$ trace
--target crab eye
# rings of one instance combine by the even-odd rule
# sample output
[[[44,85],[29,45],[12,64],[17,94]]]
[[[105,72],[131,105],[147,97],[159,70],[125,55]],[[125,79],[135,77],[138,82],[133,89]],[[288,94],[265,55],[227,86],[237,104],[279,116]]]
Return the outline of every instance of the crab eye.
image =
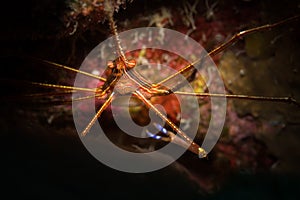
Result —
[[[133,59],[129,60],[127,63],[127,67],[130,69],[136,66],[136,61]]]
[[[107,63],[107,67],[111,69],[114,68],[114,63],[112,61],[108,61]]]

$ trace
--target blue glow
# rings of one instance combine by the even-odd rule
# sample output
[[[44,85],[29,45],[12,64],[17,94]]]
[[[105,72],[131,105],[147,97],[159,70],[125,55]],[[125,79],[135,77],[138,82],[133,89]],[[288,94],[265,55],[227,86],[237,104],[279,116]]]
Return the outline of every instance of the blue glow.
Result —
[[[155,135],[154,139],[160,140],[161,138],[161,136]]]
[[[154,139],[160,140],[162,137],[157,135],[152,134],[152,133],[147,130],[146,129],[146,134],[150,137]]]
[[[156,123],[154,123],[154,126],[160,131],[164,134],[167,135],[167,130],[163,127],[160,125]]]

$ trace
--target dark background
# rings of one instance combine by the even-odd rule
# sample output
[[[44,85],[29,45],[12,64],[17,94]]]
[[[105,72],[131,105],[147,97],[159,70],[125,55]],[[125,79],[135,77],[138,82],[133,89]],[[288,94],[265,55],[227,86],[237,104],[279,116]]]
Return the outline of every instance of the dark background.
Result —
[[[88,153],[81,143],[76,133],[70,112],[51,107],[51,103],[40,105],[30,99],[22,97],[22,94],[34,91],[31,87],[15,80],[53,80],[58,83],[63,83],[71,81],[74,75],[49,69],[30,59],[32,57],[44,59],[74,67],[78,67],[90,50],[109,35],[106,22],[96,25],[97,17],[91,18],[91,22],[87,22],[85,18],[78,18],[79,23],[83,24],[74,35],[69,35],[70,31],[65,28],[66,22],[65,16],[70,10],[63,0],[23,1],[19,0],[3,4],[1,14],[1,87],[0,149],[1,155],[1,184],[0,195],[11,197],[52,199],[56,198],[79,199],[120,197],[125,198],[131,197],[140,198],[184,198],[188,199],[213,198],[250,199],[254,198],[265,199],[295,199],[300,188],[297,168],[286,172],[278,173],[272,173],[267,170],[257,173],[240,170],[222,173],[222,169],[211,166],[211,160],[195,161],[190,153],[180,159],[178,163],[156,172],[144,174],[129,174],[110,169],[99,162]],[[300,1],[274,1],[252,1],[220,1],[219,9],[243,9],[247,8],[257,10],[257,13],[267,13],[266,19],[273,21],[299,14]],[[132,19],[142,16],[144,11],[157,9],[163,6],[177,7],[175,1],[140,1],[134,0],[125,10],[121,9],[116,15],[117,21],[121,22],[125,18]],[[211,194],[196,184],[200,181],[191,181],[190,174],[199,180],[217,176],[223,173],[222,179],[214,178],[213,181],[219,181]],[[54,125],[47,124],[48,116],[54,113],[60,113],[55,119]],[[199,8],[201,12],[205,13],[205,8]],[[299,112],[296,107],[295,112]]]

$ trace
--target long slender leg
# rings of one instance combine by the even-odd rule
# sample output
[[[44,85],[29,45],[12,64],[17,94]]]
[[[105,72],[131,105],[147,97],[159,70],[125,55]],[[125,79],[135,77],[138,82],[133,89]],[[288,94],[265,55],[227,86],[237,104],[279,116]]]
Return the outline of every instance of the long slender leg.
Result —
[[[91,92],[95,93],[97,89],[98,88],[91,88],[77,87],[66,85],[51,84],[45,83],[36,82],[28,81],[11,80],[9,79],[0,79],[0,81],[2,81],[10,83],[10,82],[16,84],[16,83],[23,86],[25,84],[29,85],[33,85],[42,87],[49,88],[61,89],[65,91],[66,91],[70,90],[75,91]]]
[[[272,24],[268,24],[254,28],[243,31],[240,32],[231,37],[229,40],[213,50],[209,52],[208,56],[213,56],[221,52],[233,44],[238,40],[243,37],[252,33],[265,31],[274,28],[274,27],[282,25],[292,21],[297,20],[300,18],[300,15],[292,17],[291,17],[287,19],[283,20],[280,21]]]
[[[87,96],[75,98],[64,100],[50,100],[52,101],[48,103],[51,103],[53,105],[58,105],[69,104],[76,101],[82,101],[95,98],[95,97],[99,97],[101,95],[90,95],[88,96]],[[43,102],[46,103],[48,102]]]
[[[105,0],[104,5],[106,9],[106,14],[108,18],[110,29],[113,35],[114,40],[117,53],[126,64],[128,63],[128,62],[127,58],[126,58],[122,48],[118,33],[116,24],[113,18],[113,16],[114,10],[111,2],[110,1],[106,1]]]
[[[68,70],[73,72],[82,74],[86,76],[100,80],[105,82],[106,80],[105,78],[89,73],[81,70],[75,69],[71,67],[53,62],[49,61],[36,58],[30,58],[36,60],[37,60],[37,61],[45,63],[58,68]]]
[[[76,91],[70,90],[65,90],[67,91],[53,92],[48,92],[38,93],[26,94],[22,94],[21,98],[33,98],[37,97],[37,98],[41,97],[58,96],[62,96],[67,94],[71,94]],[[5,97],[5,99],[10,99],[12,100],[18,98],[18,99],[21,97],[17,96],[7,96],[9,97]]]
[[[62,96],[68,94],[72,94],[79,91],[74,90],[66,90],[68,91],[56,92],[48,92],[42,93],[26,94],[21,96],[25,98],[27,97],[28,98],[41,97],[45,97]],[[88,95],[90,96],[85,96],[76,98],[72,98],[71,102],[72,101],[77,101],[84,100],[97,97],[101,96],[99,95]]]
[[[223,97],[235,99],[239,99],[254,100],[264,101],[281,102],[290,103],[296,105],[300,107],[300,106],[299,102],[295,101],[297,100],[291,97],[270,97],[260,96],[248,95],[230,94],[222,94],[204,93],[196,93],[186,92],[176,91],[173,93],[177,94],[189,96],[209,97]]]
[[[86,128],[82,131],[81,136],[86,136],[86,135],[89,131],[96,121],[100,116],[102,113],[107,107],[111,102],[113,100],[114,94],[115,93],[111,93],[111,94],[101,107],[97,112],[93,118],[89,123]]]
[[[151,83],[147,82],[147,87],[150,92],[154,96],[167,95],[172,93],[189,96],[210,97],[224,97],[234,99],[244,99],[251,100],[266,101],[279,102],[290,103],[300,107],[300,103],[295,99],[291,97],[271,97],[259,96],[251,95],[231,94],[223,94],[203,93],[195,93],[187,92],[175,91],[175,92],[172,90],[162,88],[158,85],[154,84],[149,84]]]
[[[37,103],[40,104],[47,104],[58,105],[69,104],[75,101],[81,101],[90,99],[100,96],[98,95],[91,95],[75,98],[69,99],[71,98],[65,99],[53,99],[53,97],[62,96],[67,94],[71,94],[77,91],[74,91],[70,90],[70,91],[61,92],[57,93],[53,92],[45,93],[38,93],[26,95],[22,95],[21,98],[25,99],[28,98],[32,99],[33,98],[49,98],[47,99],[43,99],[38,101]],[[9,96],[4,99],[5,100],[13,101],[16,100],[20,101],[20,97],[12,96]],[[1,98],[0,100],[2,100]]]
[[[137,91],[133,93],[133,94],[142,100],[148,108],[152,108],[157,114],[161,119],[162,119],[176,132],[186,141],[187,141],[189,145],[190,143],[189,150],[198,155],[201,157],[206,157],[207,154],[205,150],[200,147],[199,145],[194,142],[180,129],[171,121],[154,106],[145,96],[138,91]],[[175,138],[174,139],[175,141]]]
[[[193,69],[193,67],[204,59],[204,60],[209,56],[214,56],[221,52],[232,45],[241,38],[252,33],[264,31],[268,30],[273,28],[299,19],[300,17],[300,15],[299,15],[277,22],[278,23],[269,24],[250,29],[243,31],[240,32],[231,37],[230,39],[218,47],[211,51],[205,56],[201,57],[193,63],[192,63],[188,65],[182,69],[178,71],[172,75],[163,80],[156,84],[154,84],[154,86],[161,85],[166,82],[180,74],[184,74],[183,73],[192,69]]]
[[[152,133],[148,130],[146,130],[146,134],[150,137],[154,139],[163,141],[168,142],[172,142],[180,146],[187,148],[189,148],[189,144],[181,138],[176,136],[173,132],[169,131],[168,131],[160,125],[155,123],[153,125],[161,132],[166,136],[162,136],[156,135]],[[201,157],[206,157],[207,155],[207,154],[203,149]]]
[[[41,86],[43,87],[54,88],[68,90],[73,90],[80,91],[91,92],[95,93],[96,92],[96,88],[84,88],[80,87],[68,86],[63,85],[49,84],[45,83],[31,82],[27,82],[33,85]]]
[[[92,95],[88,95],[90,96],[78,97],[80,98],[75,98],[64,100],[51,100],[51,102],[41,102],[44,103],[50,103],[52,105],[58,105],[69,104],[76,101],[82,101],[95,98],[96,97],[98,96]]]
[[[92,90],[85,91],[89,88],[79,88],[78,88],[70,86],[56,85],[49,84],[45,85],[42,83],[34,83],[34,84],[38,84],[39,86],[58,89],[63,89],[59,91],[48,92],[32,93],[28,94],[12,95],[4,95],[6,96],[0,98],[0,101],[17,101],[29,99],[31,100],[34,99],[40,99],[40,101],[34,103],[43,104],[48,103],[54,105],[59,105],[68,104],[75,101],[80,101],[89,99],[97,97],[100,97],[100,94],[97,93],[92,95],[87,95],[84,93],[94,93],[94,91]],[[69,98],[60,99],[56,99],[56,97],[73,94],[76,93],[82,93],[82,91],[84,95],[81,95],[81,97],[73,98],[70,99],[70,97],[71,96],[67,96],[65,97],[69,97]],[[33,84],[33,83],[32,82],[28,82],[26,83]],[[69,87],[66,90],[65,87]],[[80,90],[84,89],[84,91]]]

